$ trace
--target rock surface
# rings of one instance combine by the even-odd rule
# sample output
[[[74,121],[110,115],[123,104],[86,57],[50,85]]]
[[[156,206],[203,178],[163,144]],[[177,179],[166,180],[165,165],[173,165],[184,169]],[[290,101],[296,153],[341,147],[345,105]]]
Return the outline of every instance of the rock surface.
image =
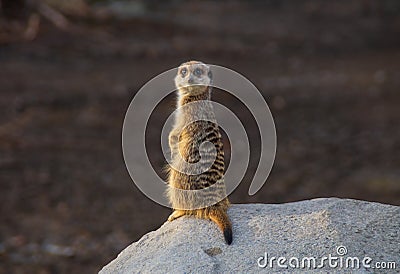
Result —
[[[356,200],[329,198],[321,198],[312,200],[283,204],[234,204],[228,212],[233,223],[234,240],[231,246],[226,245],[221,232],[209,221],[185,217],[163,225],[157,230],[147,234],[121,252],[118,257],[103,268],[99,273],[232,273],[236,272],[245,273],[281,271],[298,272],[302,270],[321,272],[345,272],[372,273],[377,271],[375,262],[384,262],[386,267],[394,267],[388,262],[394,262],[398,272],[400,268],[400,207]],[[353,268],[350,257],[357,257],[360,263],[360,268]],[[282,266],[286,265],[288,268],[278,266],[278,261],[271,258],[285,257],[287,261],[281,261]],[[396,269],[385,269],[382,273],[396,273]],[[304,257],[314,257],[316,261],[315,269],[312,261]],[[363,261],[366,256],[364,263],[372,268],[364,268]],[[328,259],[322,259],[331,256],[331,267]],[[297,261],[291,257],[295,257],[299,260],[297,268]],[[323,261],[323,268],[318,268]],[[267,253],[268,261],[264,260]],[[353,265],[357,266],[356,258]],[[343,261],[342,268],[339,261]]]

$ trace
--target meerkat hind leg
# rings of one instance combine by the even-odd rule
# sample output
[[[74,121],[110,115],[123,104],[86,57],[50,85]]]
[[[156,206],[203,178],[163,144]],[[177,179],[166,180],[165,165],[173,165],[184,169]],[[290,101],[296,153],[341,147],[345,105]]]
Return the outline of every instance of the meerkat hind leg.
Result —
[[[168,221],[170,222],[183,216],[187,214],[185,214],[185,211],[181,210],[174,210],[172,214],[168,217]]]

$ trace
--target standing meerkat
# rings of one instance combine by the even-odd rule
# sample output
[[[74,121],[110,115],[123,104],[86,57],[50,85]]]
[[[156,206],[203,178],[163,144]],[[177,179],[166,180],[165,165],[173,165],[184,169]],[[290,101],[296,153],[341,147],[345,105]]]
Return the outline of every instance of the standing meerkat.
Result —
[[[232,241],[232,229],[227,210],[230,204],[227,198],[224,180],[224,154],[220,131],[216,122],[213,109],[210,102],[212,87],[212,74],[208,65],[197,61],[190,61],[181,65],[175,78],[175,84],[178,91],[177,110],[175,116],[174,125],[169,135],[169,144],[171,152],[171,164],[168,169],[169,173],[167,195],[174,211],[167,220],[172,221],[182,216],[187,215],[210,220],[216,223],[223,233],[226,242],[229,246]]]

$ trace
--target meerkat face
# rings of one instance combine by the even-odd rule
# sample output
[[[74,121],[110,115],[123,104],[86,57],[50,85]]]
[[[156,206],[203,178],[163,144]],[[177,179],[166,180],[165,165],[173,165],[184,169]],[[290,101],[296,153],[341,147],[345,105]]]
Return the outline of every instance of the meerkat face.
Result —
[[[182,64],[179,68],[177,75],[175,78],[175,84],[178,89],[186,91],[193,92],[206,89],[210,85],[212,81],[212,75],[209,66],[201,62],[195,61],[191,61]]]

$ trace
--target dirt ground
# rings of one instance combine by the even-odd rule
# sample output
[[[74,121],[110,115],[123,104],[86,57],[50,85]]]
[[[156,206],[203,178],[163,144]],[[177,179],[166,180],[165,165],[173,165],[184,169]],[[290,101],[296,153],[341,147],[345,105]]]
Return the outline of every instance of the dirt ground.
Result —
[[[92,273],[98,271],[125,247],[146,233],[158,228],[166,219],[171,210],[150,201],[134,186],[125,167],[121,146],[121,131],[125,112],[136,91],[146,82],[159,73],[177,66],[184,61],[194,59],[231,68],[243,74],[261,90],[270,107],[276,123],[278,145],[275,163],[266,185],[254,197],[246,195],[256,162],[253,156],[247,177],[231,196],[232,203],[281,203],[320,197],[345,197],[400,205],[400,92],[400,9],[390,1],[382,1],[380,6],[373,1],[290,1],[244,2],[230,1],[225,5],[215,2],[176,1],[174,5],[153,8],[144,15],[125,20],[77,20],[77,32],[62,31],[43,20],[37,39],[30,41],[0,44],[0,211],[0,273]],[[151,159],[159,171],[165,163],[162,154],[153,149]],[[160,136],[149,136],[149,144],[158,144]],[[161,116],[167,116],[169,109],[161,109]]]

